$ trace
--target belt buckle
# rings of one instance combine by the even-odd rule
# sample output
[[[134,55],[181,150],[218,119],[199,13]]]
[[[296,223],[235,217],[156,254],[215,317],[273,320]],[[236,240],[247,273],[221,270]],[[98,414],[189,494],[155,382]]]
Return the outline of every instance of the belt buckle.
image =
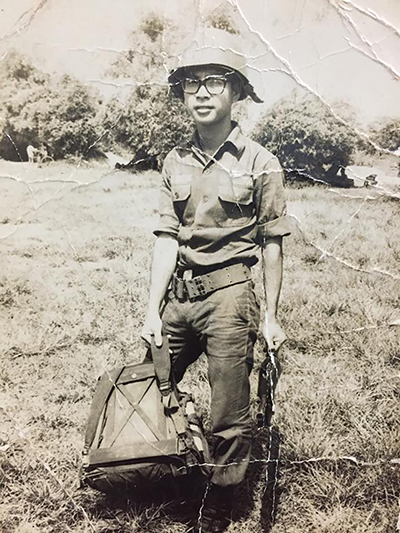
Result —
[[[191,302],[195,301],[198,297],[207,295],[207,291],[202,279],[201,276],[197,276],[189,280],[182,282],[185,284],[186,292],[188,298]]]

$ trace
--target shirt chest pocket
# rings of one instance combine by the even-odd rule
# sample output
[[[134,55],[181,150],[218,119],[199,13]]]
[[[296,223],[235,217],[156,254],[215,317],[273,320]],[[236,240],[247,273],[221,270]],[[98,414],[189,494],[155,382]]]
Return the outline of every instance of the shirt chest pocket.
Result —
[[[248,205],[252,203],[253,199],[253,189],[251,186],[239,184],[234,182],[230,185],[220,185],[218,195],[221,201],[232,203],[244,205]]]
[[[253,199],[254,187],[251,178],[247,177],[231,178],[228,183],[226,180],[219,184],[218,195],[220,205],[222,209],[222,218],[220,222],[226,225],[243,225],[251,219],[254,213],[254,206]]]
[[[191,184],[189,183],[179,183],[175,184],[171,184],[172,194],[172,199],[174,203],[177,202],[177,203],[188,200],[189,197],[191,192]]]
[[[183,217],[189,198],[191,195],[191,182],[190,177],[179,176],[171,181],[171,186],[172,200],[174,207],[174,209],[180,221],[182,222]]]

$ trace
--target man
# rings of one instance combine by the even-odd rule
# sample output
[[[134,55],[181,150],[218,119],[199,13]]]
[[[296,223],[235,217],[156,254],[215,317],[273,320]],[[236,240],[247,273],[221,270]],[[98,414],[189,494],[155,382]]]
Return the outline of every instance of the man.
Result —
[[[238,37],[215,29],[206,29],[180,57],[180,65],[168,76],[172,90],[183,102],[194,119],[196,130],[190,142],[171,151],[164,162],[160,204],[160,219],[154,251],[148,312],[141,336],[149,342],[153,335],[157,346],[162,343],[161,333],[169,336],[174,377],[178,383],[188,366],[203,352],[207,355],[211,398],[211,413],[214,441],[212,473],[198,528],[204,533],[223,531],[229,523],[233,488],[244,479],[251,453],[251,422],[249,414],[249,377],[259,320],[259,305],[253,289],[250,269],[257,261],[257,250],[262,247],[267,312],[263,324],[263,333],[270,348],[278,349],[286,337],[276,317],[282,277],[282,236],[289,234],[283,191],[283,174],[277,159],[258,144],[244,137],[237,124],[231,121],[232,104],[248,96],[261,103],[248,79],[245,70],[245,57],[238,50]],[[159,312],[165,298],[166,305],[161,317]]]
[[[35,157],[37,156],[38,152],[38,150],[31,145],[28,145],[26,149],[27,154],[29,163],[34,163],[35,161]]]

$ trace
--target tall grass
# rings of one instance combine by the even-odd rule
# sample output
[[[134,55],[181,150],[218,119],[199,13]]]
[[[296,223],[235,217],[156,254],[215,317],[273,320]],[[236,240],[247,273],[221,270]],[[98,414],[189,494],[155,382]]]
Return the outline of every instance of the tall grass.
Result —
[[[87,186],[73,184],[54,195],[51,184],[31,184],[41,207],[32,210],[30,191],[10,180],[4,181],[2,234],[11,234],[1,244],[3,251],[0,268],[0,335],[2,362],[0,373],[0,484],[1,488],[0,529],[2,533],[185,532],[187,521],[196,514],[196,495],[177,491],[173,496],[129,494],[125,500],[112,500],[89,489],[78,489],[77,483],[83,432],[97,377],[107,368],[141,359],[145,353],[139,335],[146,308],[152,241],[151,229],[156,220],[158,175],[101,174],[101,169],[80,169]],[[314,533],[395,533],[400,483],[399,326],[391,325],[399,316],[399,202],[367,191],[346,191],[346,196],[320,188],[288,189],[289,212],[293,215],[293,234],[285,242],[285,272],[280,314],[289,338],[281,354],[282,374],[279,384],[273,430],[254,431],[254,458],[245,484],[238,490],[231,532]],[[186,375],[185,384],[195,395],[207,425],[209,390],[206,375],[206,362],[203,356]],[[259,341],[252,381],[255,404],[256,374],[262,359],[262,345]],[[256,288],[262,295],[260,268],[255,269]],[[276,504],[275,524],[271,526],[271,508]],[[15,210],[8,208],[11,188]],[[272,433],[273,455],[268,455]]]

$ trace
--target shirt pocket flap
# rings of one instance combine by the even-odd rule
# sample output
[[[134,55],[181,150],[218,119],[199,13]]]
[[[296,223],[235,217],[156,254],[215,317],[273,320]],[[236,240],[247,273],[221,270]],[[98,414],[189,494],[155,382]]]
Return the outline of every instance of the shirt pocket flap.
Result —
[[[190,195],[191,191],[191,184],[190,182],[184,183],[176,183],[176,182],[171,184],[172,194],[172,199],[174,202],[178,202],[182,201],[187,200]]]
[[[224,201],[244,205],[248,205],[252,203],[253,199],[253,189],[251,186],[232,180],[232,184],[220,184],[218,194],[219,198]]]

